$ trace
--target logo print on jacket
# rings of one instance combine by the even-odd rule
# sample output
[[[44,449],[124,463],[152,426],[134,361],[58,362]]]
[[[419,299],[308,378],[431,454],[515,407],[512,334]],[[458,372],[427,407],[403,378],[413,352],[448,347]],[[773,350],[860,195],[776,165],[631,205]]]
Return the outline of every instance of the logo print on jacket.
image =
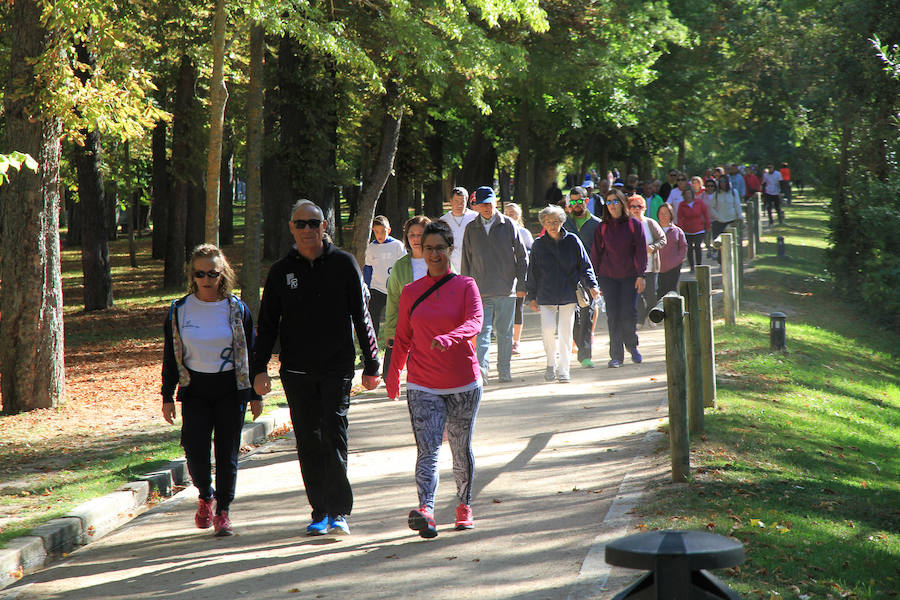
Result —
[[[286,276],[286,280],[287,286],[291,289],[298,289],[298,278],[292,273],[288,273]]]

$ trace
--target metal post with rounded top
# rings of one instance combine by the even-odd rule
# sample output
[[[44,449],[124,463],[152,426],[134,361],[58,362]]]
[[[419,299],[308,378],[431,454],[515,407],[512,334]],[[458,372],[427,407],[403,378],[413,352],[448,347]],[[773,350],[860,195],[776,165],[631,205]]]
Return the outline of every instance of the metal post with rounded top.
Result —
[[[699,531],[666,530],[639,533],[612,541],[605,547],[605,561],[610,565],[650,571],[616,596],[612,600],[683,600],[706,599],[740,600],[740,596],[707,571],[711,569],[733,567],[743,562],[745,558],[743,544],[725,536]]]
[[[786,350],[786,315],[781,312],[774,312],[770,314],[770,349],[774,351],[782,351]]]

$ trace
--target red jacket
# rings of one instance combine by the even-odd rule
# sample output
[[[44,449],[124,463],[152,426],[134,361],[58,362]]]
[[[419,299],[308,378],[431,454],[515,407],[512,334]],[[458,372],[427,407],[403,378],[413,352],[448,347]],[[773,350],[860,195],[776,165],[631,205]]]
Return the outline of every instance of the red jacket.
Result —
[[[677,224],[687,235],[700,233],[710,229],[710,221],[707,208],[704,202],[696,199],[689,206],[687,202],[681,202],[677,210],[678,215]]]
[[[388,398],[398,398],[400,373],[404,366],[408,367],[407,382],[433,389],[449,390],[466,386],[480,378],[480,368],[477,360],[473,338],[482,330],[483,310],[479,290],[473,278],[456,275],[419,304],[410,316],[411,306],[439,279],[427,275],[403,287],[400,298],[398,320],[386,384]],[[431,349],[432,339],[438,342],[440,348]]]
[[[755,193],[760,191],[761,182],[759,178],[753,172],[747,172],[744,176],[746,187],[747,194]]]

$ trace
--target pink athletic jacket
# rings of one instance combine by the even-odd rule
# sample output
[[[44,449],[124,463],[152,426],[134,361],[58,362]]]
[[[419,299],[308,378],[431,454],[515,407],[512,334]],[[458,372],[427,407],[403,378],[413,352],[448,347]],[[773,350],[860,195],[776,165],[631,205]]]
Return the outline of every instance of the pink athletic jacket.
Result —
[[[483,310],[479,290],[474,279],[464,276],[455,276],[421,302],[410,317],[411,306],[439,279],[427,275],[404,286],[400,296],[398,321],[386,384],[388,397],[395,398],[399,396],[399,375],[404,366],[408,366],[407,381],[425,387],[444,390],[462,387],[472,383],[481,376],[475,350],[474,337],[480,332],[483,321]],[[437,340],[441,348],[431,349],[432,339]]]

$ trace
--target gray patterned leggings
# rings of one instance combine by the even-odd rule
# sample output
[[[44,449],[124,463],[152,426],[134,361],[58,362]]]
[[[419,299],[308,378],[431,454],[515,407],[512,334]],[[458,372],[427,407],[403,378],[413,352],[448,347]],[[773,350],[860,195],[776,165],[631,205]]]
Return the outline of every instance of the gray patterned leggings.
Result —
[[[434,499],[439,480],[438,460],[445,424],[452,455],[453,469],[459,502],[468,505],[471,501],[471,488],[474,475],[474,457],[471,445],[475,421],[482,393],[481,385],[474,389],[461,393],[438,395],[420,390],[407,389],[407,397],[412,426],[417,446],[417,455],[415,475],[420,506],[424,506],[432,513],[434,508]]]

